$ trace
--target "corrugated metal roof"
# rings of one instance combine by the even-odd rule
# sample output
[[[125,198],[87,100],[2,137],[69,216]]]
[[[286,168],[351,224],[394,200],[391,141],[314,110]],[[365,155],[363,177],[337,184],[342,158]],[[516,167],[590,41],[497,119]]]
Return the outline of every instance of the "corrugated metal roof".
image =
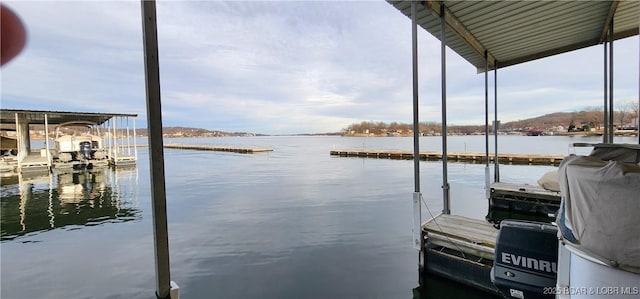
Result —
[[[114,117],[137,117],[137,114],[125,114],[103,113],[75,112],[52,111],[28,110],[0,109],[0,123],[5,124],[15,124],[16,119],[15,115],[19,114],[21,118],[26,118],[30,124],[44,124],[45,115],[47,115],[47,123],[53,125],[73,121],[90,121],[99,125]]]
[[[484,50],[488,52],[490,69],[494,69],[494,59],[499,67],[504,67],[599,44],[606,37],[609,20],[613,15],[614,25],[614,39],[620,39],[638,34],[640,23],[640,1],[632,0],[610,1],[437,1],[418,1],[418,24],[440,40],[440,4],[446,6],[447,27],[446,38],[447,46],[459,54],[482,72],[485,67]],[[411,2],[388,0],[391,4],[411,19]]]

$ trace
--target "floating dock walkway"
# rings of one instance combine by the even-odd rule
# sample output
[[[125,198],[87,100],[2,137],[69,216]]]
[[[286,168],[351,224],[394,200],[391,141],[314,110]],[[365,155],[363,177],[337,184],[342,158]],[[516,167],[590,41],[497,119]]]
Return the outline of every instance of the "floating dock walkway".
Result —
[[[260,148],[238,147],[219,146],[205,145],[195,145],[173,144],[167,144],[163,146],[166,148],[175,149],[193,150],[210,151],[218,151],[240,153],[247,154],[274,151],[270,148]]]
[[[333,156],[348,157],[380,158],[387,159],[398,159],[409,160],[413,159],[413,152],[402,150],[377,150],[351,149],[349,150],[331,150],[329,154]],[[519,164],[526,165],[530,164],[537,165],[559,165],[565,156],[561,155],[546,155],[524,154],[511,154],[499,153],[498,158],[500,163],[509,164]],[[450,152],[447,156],[448,161],[482,163],[486,162],[486,153],[456,152]],[[420,151],[420,160],[431,161],[442,160],[442,153],[433,151]],[[489,153],[489,161],[493,161],[496,154]]]

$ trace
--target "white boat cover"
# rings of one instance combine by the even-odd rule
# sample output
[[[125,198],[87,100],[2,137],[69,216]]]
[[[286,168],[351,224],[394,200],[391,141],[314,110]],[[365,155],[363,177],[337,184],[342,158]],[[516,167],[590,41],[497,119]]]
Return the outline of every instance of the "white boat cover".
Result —
[[[593,150],[590,154],[590,156],[597,157],[605,161],[613,160],[622,162],[631,163],[640,163],[640,145],[636,144],[595,144]]]
[[[558,181],[562,196],[562,203],[558,216],[559,236],[584,252],[608,264],[633,273],[640,273],[640,165],[631,158],[639,150],[631,146],[624,150],[610,145],[606,147],[596,147],[590,156],[570,156],[564,159],[559,168]]]
[[[558,172],[554,170],[546,173],[537,181],[539,185],[543,188],[547,190],[558,192],[560,191],[560,188],[558,182]]]

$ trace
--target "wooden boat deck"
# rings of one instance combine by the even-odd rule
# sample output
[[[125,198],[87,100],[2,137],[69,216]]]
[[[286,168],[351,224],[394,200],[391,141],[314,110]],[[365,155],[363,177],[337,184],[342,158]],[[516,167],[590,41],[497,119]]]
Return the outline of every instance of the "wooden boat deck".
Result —
[[[329,154],[333,156],[346,157],[381,158],[388,159],[402,159],[409,160],[413,159],[413,151],[401,150],[380,150],[372,149],[368,150],[362,149],[347,149],[343,150],[331,150]],[[565,156],[561,155],[514,154],[503,153],[498,153],[498,162],[505,164],[521,164],[526,165],[530,164],[537,165],[559,165]],[[486,153],[458,152],[450,152],[447,156],[448,161],[468,162],[481,163],[486,162]],[[420,160],[431,161],[442,160],[442,153],[433,151],[420,151]],[[489,161],[494,161],[495,153],[489,153]]]
[[[240,153],[247,154],[274,151],[270,148],[261,148],[239,147],[220,146],[206,145],[196,145],[174,144],[167,144],[163,146],[166,148],[175,149],[195,150],[208,151],[218,151]]]
[[[498,230],[491,224],[483,220],[479,220],[455,215],[441,214],[423,224],[422,229],[427,238],[427,244],[436,245],[480,257],[489,260],[493,260],[494,256],[495,246]]]

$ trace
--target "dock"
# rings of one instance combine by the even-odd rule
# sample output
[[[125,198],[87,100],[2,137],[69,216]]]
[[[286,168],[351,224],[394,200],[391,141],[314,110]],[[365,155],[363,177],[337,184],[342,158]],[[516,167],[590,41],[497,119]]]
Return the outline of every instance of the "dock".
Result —
[[[490,185],[490,190],[489,207],[490,211],[504,211],[537,217],[538,221],[549,222],[554,219],[561,202],[561,196],[560,192],[548,190],[536,185],[508,183],[504,182],[495,182]],[[492,217],[492,219],[487,219],[496,223],[502,220],[500,217]],[[494,213],[496,216],[500,213]]]
[[[99,167],[136,165],[137,157],[137,139],[135,131],[135,114],[78,112],[11,109],[0,109],[0,124],[9,131],[7,135],[12,137],[2,137],[2,146],[3,156],[0,162],[0,173],[4,176],[10,176],[22,173],[30,173],[47,172],[57,168],[66,170]],[[32,148],[32,138],[44,141],[44,148]],[[34,131],[31,125],[40,125],[44,127],[43,131]],[[83,143],[91,148],[84,147],[89,152],[81,155],[80,150]],[[133,117],[133,129],[129,129],[129,121]],[[78,129],[87,132],[77,133]]]
[[[492,293],[498,294],[497,290],[490,280],[490,273],[493,262],[498,230],[491,224],[485,221],[455,215],[441,214],[422,224],[422,231],[424,238],[424,270]]]
[[[125,166],[135,166],[137,158],[134,156],[127,154],[119,154],[116,156],[110,157],[109,163],[114,166],[116,167]]]
[[[47,172],[51,163],[46,156],[43,156],[39,153],[32,152],[27,155],[25,155],[23,159],[19,165],[19,170],[23,172]],[[15,165],[18,165],[17,161]]]
[[[207,145],[196,145],[174,144],[167,144],[163,146],[166,148],[173,149],[193,150],[208,151],[217,151],[238,153],[247,154],[266,152],[274,151],[270,148],[262,148],[240,147],[219,146]]]
[[[362,149],[348,149],[344,150],[330,150],[330,156],[349,157],[374,158],[383,159],[394,159],[409,160],[413,159],[413,151],[401,150],[378,150],[372,149],[368,150]],[[558,166],[564,158],[564,155],[550,155],[528,154],[519,154],[499,153],[498,158],[499,162],[505,164],[534,165],[553,165]],[[486,162],[486,153],[460,152],[450,152],[447,156],[447,161],[482,163]],[[430,151],[420,151],[420,160],[431,161],[435,161],[442,160],[442,152]],[[489,161],[494,161],[495,153],[489,153]]]

